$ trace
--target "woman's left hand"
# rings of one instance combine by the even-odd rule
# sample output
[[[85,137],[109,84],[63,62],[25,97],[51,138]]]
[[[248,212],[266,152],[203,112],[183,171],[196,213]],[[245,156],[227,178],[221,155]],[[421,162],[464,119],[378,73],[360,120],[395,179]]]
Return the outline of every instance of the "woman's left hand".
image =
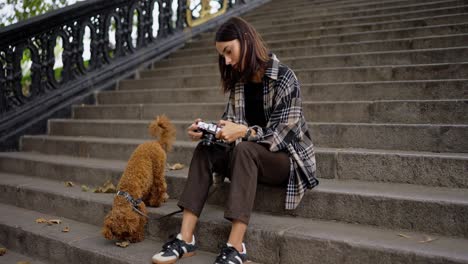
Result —
[[[244,137],[246,133],[248,127],[244,125],[237,124],[230,121],[222,120],[220,120],[217,125],[223,128],[217,133],[216,138],[225,140],[226,141],[230,143],[235,141],[236,139]]]

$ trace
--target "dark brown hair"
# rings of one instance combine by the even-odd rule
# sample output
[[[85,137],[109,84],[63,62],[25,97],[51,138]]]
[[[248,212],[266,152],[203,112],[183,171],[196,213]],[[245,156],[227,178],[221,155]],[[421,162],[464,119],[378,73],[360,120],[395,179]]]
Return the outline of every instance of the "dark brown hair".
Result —
[[[252,79],[257,72],[265,70],[269,58],[267,48],[262,38],[250,24],[241,18],[237,17],[232,17],[220,26],[216,33],[215,40],[217,42],[224,42],[238,39],[240,43],[240,58],[238,64],[241,71],[239,72],[233,69],[231,65],[226,65],[224,57],[220,55],[218,60],[223,90],[225,93],[233,89],[236,83],[240,81],[246,82]]]

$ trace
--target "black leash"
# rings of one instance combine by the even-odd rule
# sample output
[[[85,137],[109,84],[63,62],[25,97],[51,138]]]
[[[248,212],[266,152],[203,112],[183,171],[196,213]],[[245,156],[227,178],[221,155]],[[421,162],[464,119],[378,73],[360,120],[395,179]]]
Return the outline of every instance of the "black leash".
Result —
[[[149,219],[150,217],[146,215],[137,208],[142,201],[142,199],[134,199],[129,193],[122,191],[118,190],[116,195],[123,196],[132,205],[132,209],[140,215]],[[174,215],[183,212],[183,209],[179,209],[179,210],[171,212],[171,213],[158,217],[154,218],[156,220],[160,220]],[[215,184],[213,189],[209,194],[207,198],[208,199],[221,187],[217,186],[220,184]]]
[[[183,212],[183,209],[180,209],[178,210],[165,215],[158,217],[155,218],[156,220],[160,220],[174,215],[179,213]],[[220,190],[219,184],[214,184],[213,186],[213,190],[208,194],[207,199],[208,200],[219,188]]]

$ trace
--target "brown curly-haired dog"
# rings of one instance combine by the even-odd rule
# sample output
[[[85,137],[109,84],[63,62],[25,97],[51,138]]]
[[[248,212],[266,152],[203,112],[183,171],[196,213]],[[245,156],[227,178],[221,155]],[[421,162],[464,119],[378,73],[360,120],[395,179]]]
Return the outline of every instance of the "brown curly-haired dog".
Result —
[[[171,150],[175,137],[176,130],[167,117],[163,115],[158,117],[150,124],[149,129],[151,135],[160,140],[147,142],[138,146],[129,159],[127,166],[118,184],[117,189],[131,195],[135,200],[140,199],[143,201],[136,208],[145,215],[147,215],[146,205],[157,207],[167,200],[167,187],[165,179],[166,152]],[[133,209],[132,205],[124,196],[116,195],[114,199],[112,210],[108,214],[105,219],[102,231],[103,236],[110,240],[116,239],[134,242],[138,242],[144,240],[144,228],[147,222],[147,218],[143,216]]]

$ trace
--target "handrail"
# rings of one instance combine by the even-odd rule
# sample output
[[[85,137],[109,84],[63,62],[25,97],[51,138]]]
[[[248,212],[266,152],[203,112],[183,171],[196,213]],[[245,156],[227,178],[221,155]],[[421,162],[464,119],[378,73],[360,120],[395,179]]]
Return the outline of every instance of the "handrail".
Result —
[[[217,17],[197,27],[189,27],[187,20],[188,0],[87,0],[0,29],[0,150],[4,143],[27,129],[25,125],[48,112],[58,109],[58,105],[69,102],[72,98],[90,91],[94,88],[108,87],[143,64],[155,59],[180,46],[193,35],[217,25],[228,16],[238,15],[270,0],[229,0],[227,8],[224,0],[216,0],[228,10],[224,16]],[[25,50],[30,53],[31,60],[30,73],[30,85],[23,83],[21,64]],[[62,66],[58,79],[54,69],[55,57],[54,50],[58,38],[63,43]],[[90,58],[87,62],[83,57],[85,46],[84,40],[85,32],[90,34]],[[111,43],[109,30],[115,26],[115,43]],[[153,27],[159,25],[156,36],[153,35]],[[174,15],[172,8],[175,1],[177,8]],[[157,8],[157,17],[153,17],[154,8]],[[137,22],[133,25],[136,16]]]

